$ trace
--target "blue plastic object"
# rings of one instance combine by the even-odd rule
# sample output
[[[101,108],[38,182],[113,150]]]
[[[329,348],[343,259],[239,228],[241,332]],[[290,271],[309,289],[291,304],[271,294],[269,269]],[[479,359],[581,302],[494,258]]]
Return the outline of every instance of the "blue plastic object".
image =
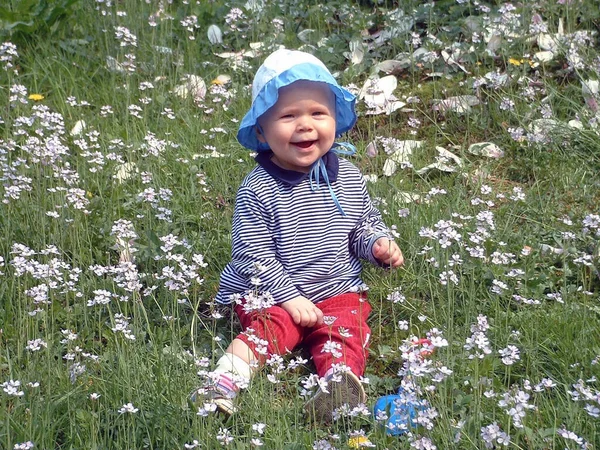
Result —
[[[380,414],[385,413],[388,418],[385,424],[387,435],[400,435],[405,434],[408,429],[414,428],[418,425],[416,421],[419,410],[425,410],[424,406],[415,401],[409,399],[402,386],[396,394],[380,397],[374,405],[374,415],[376,419]]]

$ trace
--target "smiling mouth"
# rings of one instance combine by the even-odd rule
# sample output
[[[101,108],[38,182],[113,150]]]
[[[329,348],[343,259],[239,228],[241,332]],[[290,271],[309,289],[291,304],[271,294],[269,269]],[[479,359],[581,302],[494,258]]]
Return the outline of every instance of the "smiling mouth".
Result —
[[[316,141],[312,140],[311,141],[307,141],[297,142],[291,143],[294,145],[301,148],[308,148],[313,145]]]

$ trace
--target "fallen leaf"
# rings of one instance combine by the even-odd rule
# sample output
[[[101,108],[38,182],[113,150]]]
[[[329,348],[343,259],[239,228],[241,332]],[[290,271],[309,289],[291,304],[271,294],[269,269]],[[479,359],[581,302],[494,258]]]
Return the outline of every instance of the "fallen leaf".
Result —
[[[213,24],[209,26],[207,33],[208,39],[210,43],[214,45],[217,44],[223,44],[223,40],[222,33],[220,29],[217,25]]]
[[[559,20],[557,31],[557,35],[562,36],[564,35],[564,22],[562,17],[560,17]]]
[[[491,56],[495,56],[496,51],[501,47],[502,41],[502,36],[499,34],[492,34],[487,42],[487,45],[486,50]]]
[[[368,78],[359,93],[359,98],[371,103],[378,104],[382,104],[390,97],[397,86],[397,81],[396,76],[390,75],[382,78]]]
[[[432,78],[438,78],[443,77],[447,74],[445,74],[442,72],[432,72],[428,74],[425,76]]]
[[[420,201],[421,197],[419,194],[401,191],[394,195],[394,200],[399,203],[402,204],[407,204],[416,202]]]
[[[423,145],[423,141],[406,140],[402,141],[394,140],[387,146],[394,149],[390,154],[389,157],[384,164],[383,171],[383,175],[390,176],[396,172],[398,163],[402,167],[412,167],[409,157],[412,155],[413,149],[419,148]],[[386,152],[390,149],[386,148]]]
[[[231,81],[231,77],[228,75],[221,74],[211,81],[211,84],[222,85],[226,85],[230,83]]]
[[[107,56],[106,59],[107,67],[109,71],[117,73],[125,73],[126,71],[123,67],[115,58],[111,56]]]
[[[479,142],[481,143],[476,143],[469,146],[468,152],[475,155],[483,156],[495,159],[503,158],[505,152],[495,144],[491,142]]]
[[[444,50],[441,51],[442,58],[443,58],[446,64],[450,65],[454,65],[461,69],[465,73],[469,74],[465,67],[458,62],[458,57],[459,59],[460,54],[457,49],[456,53],[450,54]]]
[[[423,167],[414,172],[419,175],[423,175],[433,170],[438,170],[443,172],[452,173],[457,171],[456,167],[447,164],[439,161],[433,163]]]
[[[582,89],[582,93],[585,98],[594,96],[598,95],[599,91],[600,84],[598,80],[581,80]]]
[[[574,53],[568,53],[567,56],[567,60],[573,67],[577,67],[578,66],[583,65],[584,61],[578,54]]]
[[[265,5],[265,0],[249,0],[244,5],[245,9],[254,13],[258,13],[262,11]]]
[[[365,115],[375,115],[384,114],[389,115],[393,112],[404,107],[406,103],[396,100],[392,100],[381,106],[379,105],[375,105],[365,112]]]
[[[391,176],[396,172],[397,168],[397,164],[391,159],[387,159],[384,164],[384,166],[382,170],[383,175],[386,176]]]
[[[480,16],[474,16],[472,15],[465,18],[464,21],[465,26],[472,32],[480,33],[481,31],[481,21],[482,21]]]
[[[433,170],[438,170],[442,172],[451,173],[456,172],[458,168],[463,166],[462,159],[457,156],[451,152],[441,147],[436,147],[438,154],[437,160],[433,163],[419,169],[415,173],[419,175],[423,175]],[[450,164],[452,162],[455,164]]]
[[[393,138],[378,138],[384,146],[384,149],[387,154],[391,155],[395,153],[404,153],[411,154],[413,150],[420,148],[424,143],[424,141],[410,140],[400,140]]]
[[[137,250],[132,247],[133,243],[132,239],[129,243],[120,237],[116,237],[116,248],[119,249],[119,263],[130,263],[134,261],[133,252]]]
[[[304,29],[297,34],[297,36],[300,40],[301,41],[307,44],[310,43],[310,36],[316,31],[313,29]]]
[[[371,157],[375,157],[377,155],[378,151],[376,144],[373,140],[372,142],[371,142],[367,145],[366,150],[367,156]]]
[[[364,57],[365,52],[361,41],[357,40],[354,40],[349,43],[350,52],[343,53],[345,57],[350,60],[353,65],[356,65],[361,63]]]
[[[578,129],[580,130],[584,128],[584,127],[581,121],[575,119],[568,121],[568,125],[572,128]]]
[[[533,55],[533,59],[538,62],[543,63],[548,62],[553,60],[555,55],[552,51],[539,51],[541,52],[537,52]]]
[[[442,111],[440,112],[452,111],[460,114],[470,111],[472,106],[476,106],[480,103],[478,97],[471,95],[464,95],[458,96],[450,97],[444,100],[434,100],[435,103],[433,107],[433,111]]]
[[[83,131],[86,127],[86,122],[83,120],[78,120],[70,132],[71,137],[72,136],[77,136],[81,135]]]
[[[559,43],[557,39],[557,36],[544,33],[540,33],[537,38],[537,44],[540,49],[544,51],[549,51],[553,53],[557,52],[559,48]]]
[[[135,163],[131,162],[121,164],[116,167],[116,173],[113,177],[120,183],[124,182],[132,177],[133,173],[137,172],[137,167]]]
[[[531,122],[528,127],[531,133],[535,134],[539,134],[546,135],[554,132],[559,131],[562,126],[561,122],[551,119],[538,119]]]
[[[384,114],[390,114],[398,109],[404,107],[407,103],[398,100],[393,93],[397,86],[397,80],[395,76],[391,75],[381,78],[368,78],[359,93],[359,98],[364,100],[365,104],[369,109],[366,113],[367,115]]]
[[[388,74],[397,74],[410,67],[412,62],[407,58],[402,60],[385,60],[377,64],[375,67],[378,71],[384,72]]]
[[[446,149],[438,146],[436,149],[437,150],[440,157],[452,160],[456,163],[457,166],[462,167],[463,164],[462,159],[453,153]]]
[[[195,101],[199,101],[203,100],[206,94],[207,90],[206,84],[202,78],[196,75],[188,74],[181,78],[184,83],[181,85],[176,86],[173,90],[174,94],[182,98],[187,98],[190,94]]]
[[[409,158],[412,154],[413,148],[418,148],[419,146],[404,145],[400,144],[403,145],[399,149],[394,152],[390,154],[389,159],[393,160],[394,162],[401,163],[409,161]],[[400,141],[403,142],[411,142],[411,141]],[[417,141],[412,141],[413,142]]]
[[[554,247],[546,244],[542,244],[541,243],[540,248],[541,253],[551,253],[559,255],[560,254],[564,253],[564,250],[559,248]]]

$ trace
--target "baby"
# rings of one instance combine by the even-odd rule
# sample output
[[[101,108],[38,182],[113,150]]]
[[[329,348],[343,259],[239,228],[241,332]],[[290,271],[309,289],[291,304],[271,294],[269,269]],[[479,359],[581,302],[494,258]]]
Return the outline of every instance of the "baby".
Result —
[[[366,297],[366,287],[360,278],[362,259],[383,267],[394,268],[403,265],[403,256],[369,197],[363,176],[353,164],[337,155],[354,153],[354,146],[336,142],[336,138],[351,129],[356,121],[355,96],[339,85],[320,59],[304,52],[281,49],[268,56],[255,75],[252,87],[252,105],[242,121],[237,136],[243,146],[257,152],[257,166],[246,176],[237,193],[232,229],[232,259],[222,272],[216,302],[234,305],[243,330],[230,344],[212,372],[214,383],[210,388],[198,391],[210,396],[220,410],[230,414],[235,411],[233,399],[270,355],[284,355],[301,346],[309,351],[322,382],[318,391],[306,404],[307,413],[318,420],[331,421],[339,407],[354,408],[367,400],[360,379],[365,370],[370,332],[367,319],[371,309]]]

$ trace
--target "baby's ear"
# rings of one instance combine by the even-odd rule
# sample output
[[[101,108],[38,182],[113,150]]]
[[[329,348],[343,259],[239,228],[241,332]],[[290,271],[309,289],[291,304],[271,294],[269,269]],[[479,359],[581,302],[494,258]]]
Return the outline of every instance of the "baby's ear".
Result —
[[[260,130],[260,128],[259,126],[255,126],[254,129],[258,140],[262,143],[266,143],[266,140],[264,136]]]

